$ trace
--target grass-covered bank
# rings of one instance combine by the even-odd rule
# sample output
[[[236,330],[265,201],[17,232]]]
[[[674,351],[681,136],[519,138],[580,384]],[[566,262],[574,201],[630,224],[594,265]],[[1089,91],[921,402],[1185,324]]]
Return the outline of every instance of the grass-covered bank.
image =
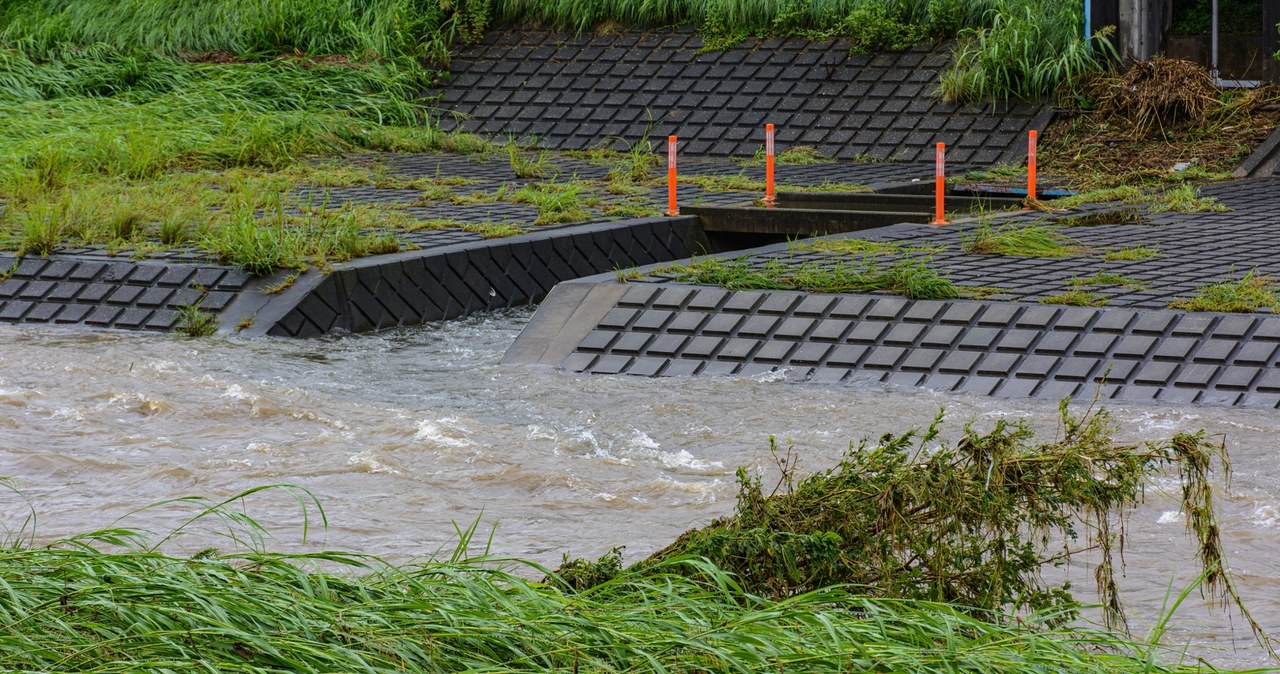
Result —
[[[686,561],[655,568],[644,576],[623,576],[581,593],[526,579],[544,570],[520,562],[479,559],[398,567],[357,555],[300,556],[253,554],[225,557],[181,558],[140,550],[112,553],[62,545],[51,549],[0,549],[4,591],[0,598],[0,668],[30,671],[143,671],[334,672],[958,672],[1060,672],[1085,673],[1198,671],[1154,664],[1172,654],[1101,631],[1049,627],[1036,618],[1015,627],[984,622],[942,603],[866,598],[850,588],[830,588],[777,601],[745,593],[729,575],[705,563]],[[709,583],[689,579],[691,566]]]
[[[485,25],[484,2],[447,7],[428,0],[293,0],[278,2],[146,0],[140,2],[29,0],[7,3],[0,10],[0,236],[5,248],[43,255],[61,242],[135,251],[177,245],[195,245],[235,265],[242,262],[227,248],[235,239],[258,238],[285,246],[289,232],[278,222],[255,222],[253,214],[265,206],[257,196],[235,201],[216,186],[193,190],[192,172],[243,169],[259,183],[280,182],[281,172],[305,157],[357,150],[426,151],[488,148],[477,139],[440,134],[426,122],[428,109],[419,96],[438,76],[432,64],[442,62],[453,42],[476,38]],[[308,241],[303,250],[319,263],[356,254],[368,246],[347,246],[336,256],[326,254],[323,241]],[[342,216],[360,230],[379,221],[347,212]],[[313,229],[323,237],[353,238],[327,226]],[[158,207],[162,200],[181,203],[180,209]],[[202,182],[226,184],[230,180],[212,176]],[[136,199],[138,192],[153,192],[155,199]],[[250,262],[264,269],[271,259]],[[385,240],[371,249],[386,250]]]
[[[275,554],[266,549],[264,531],[249,518],[257,489],[216,504],[194,499],[160,504],[194,508],[179,531],[162,537],[115,524],[112,528],[38,545],[23,527],[12,523],[0,557],[0,668],[46,671],[319,671],[848,672],[1186,672],[1205,669],[1158,643],[1167,621],[1194,586],[1173,600],[1152,634],[1134,638],[1068,623],[1077,607],[1065,588],[1047,587],[1038,570],[1066,560],[1048,533],[1064,534],[1118,564],[1124,513],[1159,466],[1177,468],[1190,535],[1200,544],[1207,593],[1227,599],[1233,587],[1219,556],[1211,483],[1221,477],[1220,447],[1195,433],[1141,444],[1115,443],[1107,416],[1065,417],[1059,437],[1037,439],[1020,423],[1004,423],[938,447],[937,427],[856,446],[838,467],[799,479],[791,453],[778,453],[783,481],[744,474],[736,513],[684,536],[669,548],[625,571],[612,555],[598,562],[571,562],[554,571],[520,560],[468,556],[483,547],[474,527],[460,532],[456,551],[418,563],[396,564],[354,553]],[[229,554],[213,549],[167,555],[187,533],[231,535]],[[324,515],[308,492],[288,487],[316,525]],[[190,538],[191,551],[209,542]]]

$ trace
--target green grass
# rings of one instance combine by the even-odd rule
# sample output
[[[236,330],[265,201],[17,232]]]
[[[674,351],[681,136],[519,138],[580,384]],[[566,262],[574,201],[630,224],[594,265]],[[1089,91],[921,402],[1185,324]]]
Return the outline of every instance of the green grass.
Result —
[[[1166,212],[1187,213],[1214,213],[1227,212],[1232,210],[1213,197],[1201,196],[1198,186],[1190,184],[1185,184],[1154,195],[1148,209],[1152,213]]]
[[[1032,257],[1066,257],[1082,253],[1086,250],[1073,240],[1050,227],[1039,225],[1021,225],[1014,222],[997,227],[985,224],[962,238],[962,245],[966,253],[975,254]]]
[[[226,260],[243,259],[260,274],[266,261],[289,262],[288,248],[333,259],[393,248],[387,237],[353,233],[349,227],[301,227],[292,232],[321,237],[298,245],[282,232],[262,232],[243,224],[221,231],[244,210],[223,203],[207,173],[247,167],[295,175],[274,188],[278,193],[297,182],[331,186],[383,181],[376,171],[299,163],[301,158],[357,150],[402,151],[487,151],[489,144],[473,136],[442,133],[425,122],[426,109],[418,94],[437,77],[426,61],[444,56],[451,45],[477,37],[486,15],[478,2],[446,7],[433,0],[281,0],[277,2],[166,0],[17,0],[0,8],[0,166],[0,198],[9,205],[0,223],[0,245],[27,254],[47,254],[63,242],[137,251],[206,244]],[[202,175],[203,185],[183,183],[192,174]],[[172,191],[174,205],[159,204]]]
[[[181,307],[177,312],[177,320],[174,331],[192,338],[211,336],[217,332],[217,322],[215,316],[200,309],[198,304]]]
[[[1091,276],[1071,279],[1066,284],[1073,289],[1082,289],[1090,287],[1122,287],[1134,290],[1141,290],[1147,288],[1148,284],[1142,281],[1110,272],[1099,272]]]
[[[1128,261],[1142,261],[1156,258],[1162,255],[1161,251],[1157,247],[1145,246],[1130,247],[1106,251],[1103,256],[1103,262]]]
[[[504,147],[511,170],[519,178],[533,178],[538,179],[554,177],[558,172],[550,162],[550,154],[546,151],[527,151],[513,140],[509,140]]]
[[[1047,616],[1032,616],[1008,627],[981,621],[942,603],[864,598],[849,588],[833,588],[774,602],[742,591],[732,576],[698,560],[683,560],[655,568],[646,577],[624,576],[581,592],[528,579],[547,570],[529,562],[455,555],[401,567],[371,556],[339,552],[290,555],[265,551],[225,554],[210,550],[189,558],[151,551],[143,539],[118,552],[98,551],[102,538],[122,538],[118,532],[93,533],[49,546],[0,548],[0,573],[5,578],[8,627],[0,636],[0,668],[28,671],[196,671],[433,673],[471,671],[538,672],[791,672],[908,671],[923,674],[960,671],[1098,674],[1193,672],[1193,667],[1161,666],[1147,660],[1165,652],[1098,629],[1047,627]],[[712,582],[697,582],[686,577],[693,566]]]
[[[0,246],[15,249],[25,254],[47,255],[58,245],[95,246],[111,250],[155,251],[181,247],[192,248],[261,276],[280,268],[304,268],[309,265],[321,266],[367,255],[398,250],[402,246],[386,228],[408,228],[412,219],[394,208],[346,204],[340,207],[290,207],[283,194],[304,171],[277,172],[258,169],[237,169],[229,171],[197,171],[168,174],[145,180],[100,179],[14,198],[0,218]]]
[[[1119,202],[1134,204],[1144,203],[1148,197],[1141,187],[1130,185],[1123,186],[1113,187],[1087,191],[1056,199],[1051,202],[1052,209],[1072,209],[1088,203]]]
[[[1256,274],[1256,270],[1252,270],[1240,278],[1200,287],[1193,297],[1174,300],[1167,306],[1172,309],[1194,312],[1215,312],[1250,313],[1264,309],[1277,310],[1277,297],[1275,291],[1275,281],[1269,276]]]
[[[810,263],[798,264],[777,258],[763,263],[754,263],[748,257],[734,259],[710,258],[695,260],[687,264],[666,266],[652,273],[656,276],[668,276],[679,282],[723,287],[732,290],[759,289],[792,289],[828,293],[886,292],[914,299],[948,299],[957,297],[959,293],[954,284],[929,266],[927,258],[901,257],[886,266],[871,258],[860,261],[836,261],[832,263]]]
[[[528,204],[536,208],[538,213],[533,225],[563,224],[588,221],[593,217],[589,208],[597,203],[597,199],[592,195],[592,186],[586,182],[577,180],[562,183],[550,182],[536,183],[520,189],[511,194],[508,200],[514,203]]]
[[[1059,294],[1046,295],[1040,298],[1040,303],[1050,305],[1060,305],[1094,307],[1104,306],[1108,301],[1105,296],[1089,291],[1077,288],[1073,288]]]
[[[502,238],[520,235],[526,233],[527,229],[523,226],[517,223],[466,223],[461,226],[462,231],[478,234],[484,239]]]
[[[822,238],[798,243],[794,246],[796,250],[824,252],[852,255],[899,255],[912,252],[935,253],[945,251],[945,246],[931,246],[909,245],[891,241],[880,241],[852,238]]]

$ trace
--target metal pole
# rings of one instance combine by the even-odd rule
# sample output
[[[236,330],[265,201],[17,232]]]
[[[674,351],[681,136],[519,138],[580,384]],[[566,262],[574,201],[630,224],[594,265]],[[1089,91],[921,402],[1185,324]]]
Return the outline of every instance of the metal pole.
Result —
[[[1216,85],[1219,81],[1219,4],[1218,0],[1212,0],[1211,9],[1211,77]]]

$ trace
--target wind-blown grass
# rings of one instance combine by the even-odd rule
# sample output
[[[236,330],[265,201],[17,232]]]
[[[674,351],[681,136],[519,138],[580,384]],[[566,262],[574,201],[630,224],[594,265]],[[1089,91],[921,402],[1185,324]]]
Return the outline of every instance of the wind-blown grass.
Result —
[[[6,585],[5,615],[10,626],[0,637],[0,666],[13,669],[105,672],[146,669],[284,672],[628,671],[633,672],[733,671],[738,672],[808,671],[1160,672],[1177,670],[1146,664],[1142,648],[1100,631],[1002,627],[980,621],[939,603],[867,599],[839,587],[780,601],[765,600],[742,592],[730,576],[704,563],[684,561],[671,566],[696,565],[718,584],[701,584],[659,569],[644,578],[624,577],[579,594],[528,581],[518,573],[525,564],[492,564],[485,559],[396,567],[371,557],[337,553],[289,556],[262,553],[187,560],[139,550],[107,555],[88,548],[0,550]],[[321,564],[341,571],[318,571]]]
[[[1057,614],[1034,615],[1006,625],[978,619],[954,606],[934,602],[867,598],[851,587],[830,587],[776,601],[746,592],[733,576],[700,559],[681,558],[650,566],[644,574],[625,573],[580,592],[553,574],[542,583],[528,580],[551,572],[529,561],[468,556],[476,526],[459,531],[459,544],[451,555],[404,566],[357,553],[280,554],[265,549],[266,532],[245,512],[228,508],[265,487],[214,504],[198,499],[178,499],[178,505],[196,505],[197,511],[181,528],[161,538],[119,525],[36,547],[29,539],[10,540],[0,551],[0,669],[29,671],[478,672],[777,672],[909,671],[914,672],[1191,672],[1193,668],[1153,664],[1179,656],[1099,630],[1056,627]],[[242,551],[226,554],[210,548],[184,558],[157,551],[211,516]],[[317,503],[307,492],[282,485],[308,510]]]

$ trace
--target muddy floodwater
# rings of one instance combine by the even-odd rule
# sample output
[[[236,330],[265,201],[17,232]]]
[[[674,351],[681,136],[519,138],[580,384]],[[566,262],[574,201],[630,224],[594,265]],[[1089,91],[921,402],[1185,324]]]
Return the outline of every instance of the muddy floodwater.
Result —
[[[300,543],[302,512],[286,493],[268,491],[248,499],[243,509],[274,534],[277,550],[332,548],[374,553],[400,562],[454,547],[454,528],[480,520],[484,538],[494,525],[493,552],[554,564],[566,553],[594,557],[622,544],[631,560],[663,547],[678,534],[733,509],[736,469],[770,470],[769,435],[795,442],[806,470],[830,467],[851,440],[926,424],[945,405],[953,438],[967,419],[985,427],[1001,416],[1027,417],[1052,434],[1057,408],[1046,404],[895,390],[791,384],[766,378],[648,379],[570,375],[546,369],[501,367],[498,360],[532,312],[519,310],[386,334],[306,341],[260,340],[245,342],[0,327],[0,474],[18,489],[0,494],[0,520],[13,537],[34,509],[36,538],[43,540],[107,526],[142,505],[181,496],[225,497],[256,486],[281,483],[301,485],[319,497],[329,521],[328,529],[312,528],[309,542]],[[1280,418],[1274,411],[1110,406],[1128,439],[1156,438],[1199,427],[1226,437],[1235,475],[1223,502],[1223,526],[1232,567],[1261,624],[1280,633],[1280,486],[1276,441]],[[1139,636],[1156,619],[1169,588],[1175,593],[1195,578],[1195,562],[1173,499],[1156,488],[1130,518],[1124,587]],[[1229,618],[1196,600],[1179,611],[1170,642],[1185,642],[1217,664],[1240,667],[1267,663],[1237,619],[1234,641]],[[169,506],[129,515],[123,524],[164,532],[191,511]],[[1091,588],[1089,564],[1079,562],[1071,572],[1081,588]],[[188,544],[209,544],[202,533]]]

